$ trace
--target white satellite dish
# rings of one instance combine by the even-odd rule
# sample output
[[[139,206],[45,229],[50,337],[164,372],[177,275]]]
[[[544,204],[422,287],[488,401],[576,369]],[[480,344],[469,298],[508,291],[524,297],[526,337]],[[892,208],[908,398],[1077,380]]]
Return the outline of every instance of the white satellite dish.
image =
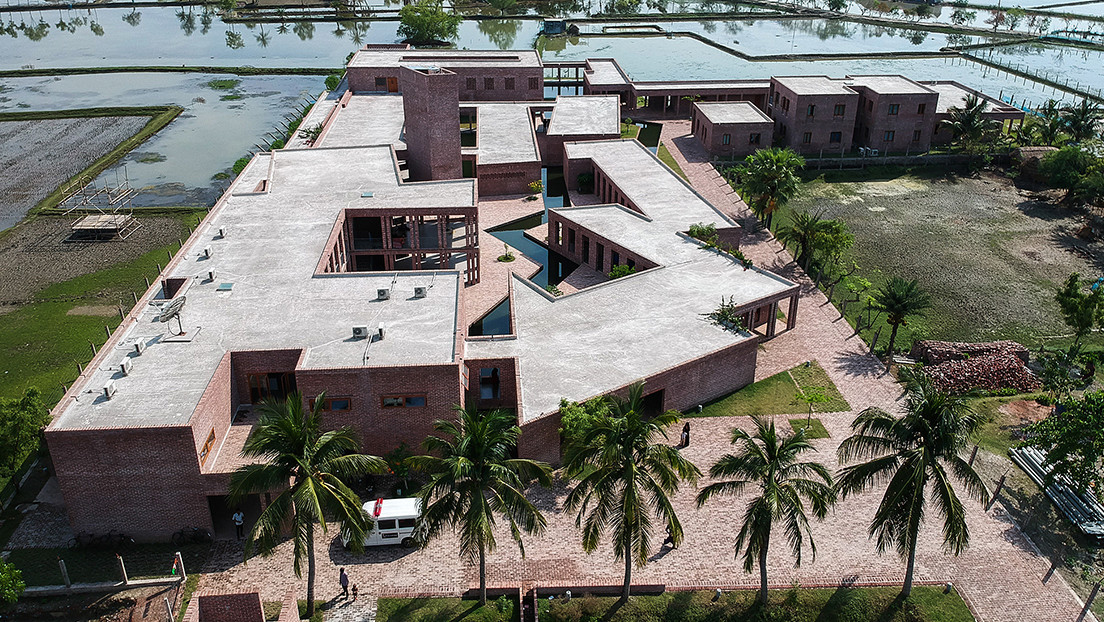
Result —
[[[182,295],[172,300],[166,305],[162,309],[159,316],[160,323],[168,323],[171,319],[176,318],[178,322],[178,332],[172,335],[177,336],[184,335],[180,313],[186,301],[186,296]],[[171,334],[171,327],[169,331]]]

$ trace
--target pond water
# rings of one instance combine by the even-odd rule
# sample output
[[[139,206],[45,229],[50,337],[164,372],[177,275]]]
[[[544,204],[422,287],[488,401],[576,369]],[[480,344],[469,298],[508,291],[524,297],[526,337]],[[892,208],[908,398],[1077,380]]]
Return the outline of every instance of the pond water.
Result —
[[[1100,71],[1104,63],[1104,52],[1071,46],[1060,46],[1032,43],[1010,46],[993,47],[985,57],[1003,65],[1034,72],[1046,72],[1052,80],[1070,80],[1070,85],[1088,86],[1098,90],[1104,90],[1104,74]]]
[[[243,155],[301,101],[324,89],[321,76],[267,76],[241,77],[239,86],[229,91],[216,91],[205,86],[211,79],[228,77],[204,74],[134,73],[7,79],[0,80],[0,111],[31,109],[53,109],[113,106],[180,105],[186,109],[171,124],[128,155],[122,162],[132,186],[145,188],[135,201],[135,205],[210,205],[229,182],[211,179],[218,172],[228,172],[234,160]],[[241,94],[241,99],[221,100],[226,94]],[[114,183],[114,169],[103,175]]]

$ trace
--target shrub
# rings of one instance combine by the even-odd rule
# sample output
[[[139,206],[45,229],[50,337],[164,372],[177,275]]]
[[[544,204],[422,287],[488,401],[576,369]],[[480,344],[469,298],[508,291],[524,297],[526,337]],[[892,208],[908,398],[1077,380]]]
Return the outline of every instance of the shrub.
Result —
[[[562,446],[565,452],[573,443],[580,441],[597,421],[609,415],[608,403],[603,399],[599,397],[580,403],[561,400],[560,406],[561,422],[559,431],[561,436]]]
[[[326,89],[332,91],[337,89],[340,84],[341,80],[341,74],[332,74],[326,77],[325,81]]]
[[[312,142],[318,139],[323,130],[322,124],[318,123],[311,127],[299,130],[299,136]]]
[[[240,174],[249,163],[253,157],[250,156],[244,156],[236,160],[232,167],[233,174],[236,175]]]
[[[717,236],[716,227],[714,223],[705,224],[700,222],[690,226],[689,231],[689,235],[694,238],[706,242],[714,242]]]
[[[723,297],[721,302],[717,309],[706,315],[713,323],[730,332],[739,333],[745,330],[744,324],[741,314],[737,313],[738,306],[734,301],[734,297],[730,296],[727,301]]]
[[[1066,146],[1043,157],[1040,166],[1040,171],[1047,179],[1049,184],[1054,187],[1067,190],[1075,189],[1091,168],[1094,160],[1093,156],[1074,146]]]
[[[12,564],[0,560],[0,606],[10,605],[15,603],[23,593],[26,587],[22,577],[22,573]]]
[[[630,267],[626,265],[616,265],[612,269],[608,274],[609,279],[615,279],[635,273],[637,271],[635,267]]]
[[[528,188],[532,194],[537,194],[543,192],[544,186],[542,180],[536,180],[528,183]]]

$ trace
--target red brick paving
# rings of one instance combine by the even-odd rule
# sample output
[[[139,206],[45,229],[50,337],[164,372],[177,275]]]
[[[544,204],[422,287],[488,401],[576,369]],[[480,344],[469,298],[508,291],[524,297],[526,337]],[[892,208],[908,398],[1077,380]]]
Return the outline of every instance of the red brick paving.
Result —
[[[976,502],[966,502],[972,542],[970,548],[957,558],[943,554],[938,523],[931,517],[923,530],[917,556],[917,581],[953,582],[981,622],[1014,621],[1063,622],[1077,619],[1081,604],[1060,576],[1041,583],[1050,566],[997,505],[988,513]],[[871,405],[893,409],[900,390],[824,297],[808,283],[773,239],[748,231],[744,250],[758,264],[804,283],[797,328],[766,344],[759,354],[758,379],[814,358],[821,364],[856,411]],[[782,533],[776,534],[769,562],[770,581],[776,587],[901,582],[904,564],[893,552],[878,556],[866,530],[880,496],[871,492],[841,502],[824,522],[812,524],[818,555],[795,569]],[[553,490],[537,490],[531,495],[550,523],[544,536],[525,538],[527,558],[523,559],[505,531],[498,530],[499,548],[487,559],[488,584],[501,587],[532,583],[540,587],[618,584],[623,571],[607,543],[590,556],[583,552],[574,518],[561,510],[566,488],[561,481]],[[695,488],[687,485],[673,499],[686,532],[686,541],[678,550],[656,550],[649,565],[634,571],[634,584],[664,584],[671,588],[754,587],[758,577],[744,573],[732,547],[746,498],[718,498],[699,511],[694,504]],[[478,585],[475,567],[459,558],[454,536],[443,537],[422,552],[383,547],[356,557],[346,552],[328,536],[318,535],[320,598],[336,595],[337,566],[344,566],[366,595],[455,595]],[[240,564],[240,550],[228,542],[208,567],[204,587],[263,586],[265,600],[278,600],[288,585],[304,586],[292,575],[291,548],[283,544],[272,557]],[[745,207],[712,168],[692,137],[687,137],[688,123],[667,121],[662,138],[694,185],[709,199],[747,223]],[[727,441],[732,426],[750,427],[747,418],[692,419],[692,445],[683,452],[703,470],[731,448]],[[813,442],[822,461],[835,466],[835,448],[847,433],[855,412],[818,415],[832,437]],[[481,212],[481,227],[490,226]]]

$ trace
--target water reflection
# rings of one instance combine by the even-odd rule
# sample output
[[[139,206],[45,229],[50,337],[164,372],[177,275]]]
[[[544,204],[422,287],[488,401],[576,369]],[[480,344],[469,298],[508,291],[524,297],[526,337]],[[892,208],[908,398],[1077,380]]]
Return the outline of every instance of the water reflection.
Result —
[[[488,41],[496,47],[502,50],[507,50],[512,49],[516,40],[521,22],[519,20],[505,19],[485,20],[477,21],[478,30],[486,36]]]

